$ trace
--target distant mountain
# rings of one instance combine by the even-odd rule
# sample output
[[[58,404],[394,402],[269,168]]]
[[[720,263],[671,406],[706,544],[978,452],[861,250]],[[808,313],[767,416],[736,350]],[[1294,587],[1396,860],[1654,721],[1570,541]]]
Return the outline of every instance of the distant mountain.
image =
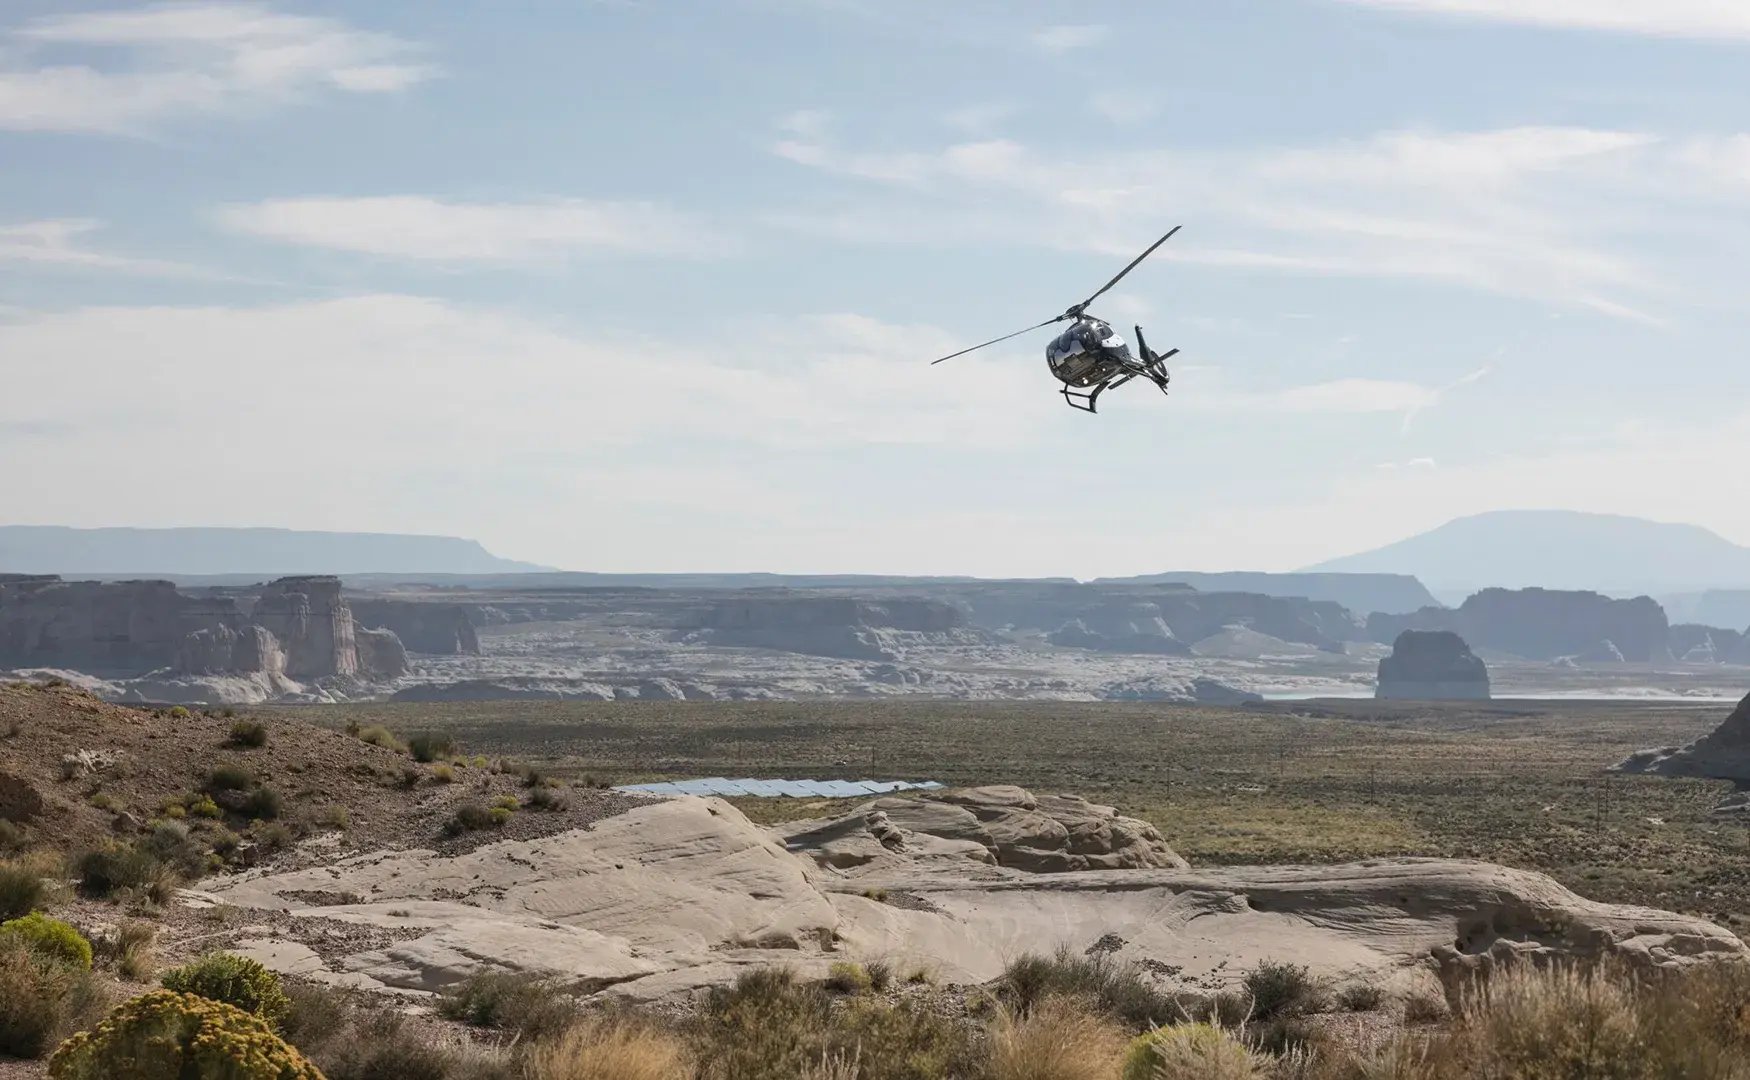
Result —
[[[58,526],[0,526],[0,573],[44,573],[70,577],[176,577],[238,575],[264,577],[293,574],[424,573],[506,573],[540,571],[547,567],[495,557],[476,541],[442,536],[306,531],[264,528],[73,528]]]
[[[1458,519],[1427,532],[1377,549],[1308,567],[1309,571],[1413,574],[1435,591],[1472,590],[1490,586],[1586,590],[1626,596],[1750,586],[1750,550],[1699,526],[1662,523],[1631,517],[1556,510],[1491,512]]]
[[[1124,578],[1097,579],[1096,584],[1150,584],[1183,583],[1203,592],[1247,592],[1279,597],[1293,597],[1336,602],[1363,617],[1374,612],[1406,614],[1437,603],[1436,598],[1413,576],[1405,574],[1345,573],[1187,572],[1171,572]]]

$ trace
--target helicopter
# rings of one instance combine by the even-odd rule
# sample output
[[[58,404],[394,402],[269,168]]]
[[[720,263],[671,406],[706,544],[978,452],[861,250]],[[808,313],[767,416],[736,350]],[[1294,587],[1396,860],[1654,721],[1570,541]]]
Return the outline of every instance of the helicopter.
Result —
[[[1087,308],[1183,227],[1175,226],[1087,299],[1070,307],[1063,313],[1041,323],[931,361],[933,365],[1056,323],[1069,321],[1073,323],[1046,346],[1046,357],[1051,373],[1063,383],[1060,391],[1070,406],[1093,414],[1101,392],[1140,377],[1150,380],[1166,394],[1171,378],[1163,362],[1180,351],[1176,348],[1160,355],[1149,350],[1140,327],[1134,326],[1139,357],[1133,356],[1123,338],[1105,321],[1087,312]]]

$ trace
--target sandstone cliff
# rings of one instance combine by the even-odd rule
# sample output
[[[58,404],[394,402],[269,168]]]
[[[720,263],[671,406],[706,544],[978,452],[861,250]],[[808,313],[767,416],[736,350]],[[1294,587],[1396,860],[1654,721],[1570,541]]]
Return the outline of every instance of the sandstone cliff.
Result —
[[[965,613],[952,604],[936,600],[895,598],[877,602],[850,598],[812,595],[781,595],[769,597],[740,597],[718,601],[702,611],[689,629],[680,632],[683,641],[720,646],[769,649],[850,659],[892,661],[901,658],[908,647],[936,644],[965,644],[981,642],[985,636],[967,627]]]
[[[1390,643],[1406,629],[1452,631],[1472,646],[1531,659],[1552,660],[1563,656],[1608,655],[1601,645],[1608,641],[1626,662],[1649,662],[1669,659],[1669,625],[1662,608],[1648,596],[1618,601],[1595,592],[1530,589],[1486,589],[1471,596],[1457,609],[1427,608],[1408,616],[1374,614],[1367,619],[1368,634],[1377,642]]]
[[[480,646],[476,630],[466,609],[460,604],[352,597],[347,600],[358,627],[393,631],[408,652],[437,655],[480,655]]]
[[[1644,751],[1633,756],[1616,767],[1619,771],[1676,776],[1693,776],[1732,780],[1743,786],[1750,786],[1750,696],[1746,696],[1713,732],[1684,747]]]

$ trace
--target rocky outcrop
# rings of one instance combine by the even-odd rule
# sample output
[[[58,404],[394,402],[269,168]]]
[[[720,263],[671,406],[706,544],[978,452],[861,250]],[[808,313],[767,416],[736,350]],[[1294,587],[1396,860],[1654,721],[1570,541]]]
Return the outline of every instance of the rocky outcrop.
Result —
[[[264,673],[276,675],[284,673],[285,659],[278,640],[264,627],[251,624],[238,629],[228,626],[197,630],[185,636],[179,648],[175,666],[177,673],[191,675]]]
[[[1393,652],[1379,662],[1376,697],[1383,699],[1414,700],[1488,700],[1491,695],[1486,665],[1474,655],[1461,637],[1449,631],[1406,630],[1394,641]]]
[[[1134,702],[1161,702],[1229,706],[1263,701],[1261,695],[1206,677],[1175,678],[1170,676],[1151,676],[1118,681],[1107,685],[1101,689],[1102,700]]]
[[[356,625],[363,628],[392,630],[411,654],[480,656],[480,643],[467,609],[460,604],[352,597],[348,601]]]
[[[907,647],[919,645],[976,643],[984,640],[983,635],[968,629],[964,612],[950,603],[934,600],[896,598],[874,601],[843,597],[787,595],[768,597],[737,597],[716,602],[699,614],[692,627],[682,632],[681,639],[690,643],[766,649],[859,660],[892,661],[902,658]]]
[[[1017,786],[995,785],[931,793],[919,798],[889,797],[863,804],[846,815],[824,822],[804,822],[779,829],[788,849],[832,868],[858,867],[894,855],[932,855],[971,860],[1032,873],[1055,873],[1103,869],[1184,868],[1188,866],[1151,825],[1074,795],[1037,796]]]
[[[1530,589],[1487,589],[1472,595],[1457,609],[1425,608],[1407,617],[1375,613],[1367,619],[1367,629],[1374,642],[1391,643],[1406,629],[1451,631],[1461,636],[1473,648],[1511,654],[1522,658],[1548,660],[1597,652],[1605,640],[1626,661],[1641,663],[1668,659],[1669,625],[1662,608],[1648,596],[1619,601],[1594,592]]]
[[[435,992],[485,970],[554,974],[611,1001],[677,1000],[775,962],[817,978],[835,961],[881,958],[903,968],[922,964],[949,984],[982,984],[1021,954],[1109,949],[1118,962],[1146,964],[1171,992],[1230,986],[1262,959],[1302,964],[1319,983],[1366,982],[1396,994],[1441,994],[1443,972],[1461,973],[1506,953],[1546,962],[1607,958],[1645,969],[1678,969],[1714,962],[1750,962],[1750,949],[1730,931],[1696,917],[1587,901],[1540,874],[1461,860],[1378,858],[1347,865],[1183,869],[1157,841],[1100,808],[1015,794],[1010,805],[985,797],[972,806],[942,800],[870,809],[832,822],[775,833],[757,828],[728,801],[690,797],[662,799],[580,829],[533,840],[503,840],[448,857],[420,848],[378,851],[303,870],[208,879],[187,900],[273,915],[231,949],[306,978],[372,990]],[[1126,851],[1125,862],[1170,861],[1171,865],[1045,873],[1002,864],[1005,857],[1044,867],[1074,865],[1077,848],[1092,862]],[[333,935],[336,922],[391,934]]]
[[[1092,632],[1116,638],[1124,635],[1123,624],[1159,618],[1173,638],[1187,643],[1205,639],[1231,626],[1243,626],[1269,636],[1339,653],[1344,642],[1368,640],[1365,625],[1343,606],[1333,602],[1241,592],[1201,592],[1183,585],[1089,585],[1018,582],[945,587],[940,592],[964,605],[974,626],[1055,634],[1078,619]]]
[[[1680,748],[1671,747],[1637,753],[1617,766],[1618,771],[1675,776],[1692,776],[1731,780],[1743,785],[1750,785],[1750,696],[1746,696],[1714,731],[1693,743]]]

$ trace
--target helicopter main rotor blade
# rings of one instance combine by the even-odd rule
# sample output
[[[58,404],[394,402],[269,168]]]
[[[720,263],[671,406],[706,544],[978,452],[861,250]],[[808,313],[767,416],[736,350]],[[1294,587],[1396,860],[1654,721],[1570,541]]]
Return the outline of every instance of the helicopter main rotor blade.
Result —
[[[1113,287],[1151,254],[1180,230],[1183,226],[1176,226],[1158,240],[1085,301],[1070,310],[1078,312],[1088,307],[1091,303]]]
[[[983,343],[955,352],[931,362],[932,366],[942,362],[1010,339],[1032,331],[1064,320],[1065,316],[1060,315],[1041,323]]]

